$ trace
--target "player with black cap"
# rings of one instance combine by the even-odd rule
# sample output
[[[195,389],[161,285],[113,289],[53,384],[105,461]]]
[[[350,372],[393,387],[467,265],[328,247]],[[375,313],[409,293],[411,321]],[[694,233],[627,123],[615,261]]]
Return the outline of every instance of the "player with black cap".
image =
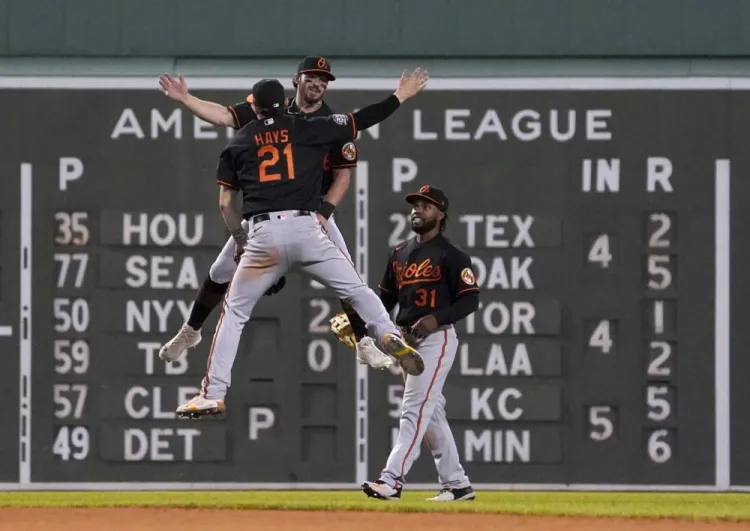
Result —
[[[211,267],[197,295],[188,318],[173,338],[162,346],[159,355],[162,360],[173,361],[179,358],[186,349],[197,345],[201,339],[201,326],[225,294],[236,267],[234,242],[230,237]],[[345,240],[336,222],[334,211],[345,196],[351,181],[351,170],[357,165],[358,151],[354,139],[332,143],[321,167],[323,178],[320,194],[322,202],[319,215],[325,219],[326,228],[331,239],[351,259]],[[323,56],[307,56],[299,64],[292,81],[297,93],[286,101],[285,112],[303,117],[330,116],[336,112],[323,100],[329,82],[337,79],[332,71],[330,62]],[[181,74],[177,80],[166,74],[160,77],[161,89],[172,99],[181,103],[195,115],[215,125],[221,125],[239,129],[257,117],[251,106],[253,97],[250,93],[245,101],[229,106],[202,100],[189,93],[186,82]],[[367,336],[367,328],[351,306],[341,301],[342,307],[352,326],[354,338],[347,344],[356,350],[358,362],[382,369],[391,365],[392,360],[378,349],[373,339]],[[284,287],[286,277],[282,278],[268,290],[267,295],[273,295]]]
[[[387,353],[397,359],[405,373],[419,375],[425,368],[418,352],[403,339],[402,332],[391,320],[381,301],[359,276],[350,259],[332,241],[315,212],[320,208],[321,162],[330,143],[354,138],[358,132],[383,121],[400,107],[401,103],[417,95],[426,85],[428,76],[417,69],[412,75],[402,75],[397,91],[385,99],[349,115],[337,114],[325,117],[301,118],[284,112],[285,97],[283,86],[276,80],[263,79],[253,87],[253,109],[258,118],[237,131],[220,155],[216,178],[220,185],[220,209],[226,225],[241,252],[237,269],[230,284],[214,336],[200,393],[176,410],[179,416],[219,415],[224,409],[224,398],[230,384],[232,367],[243,328],[257,302],[271,285],[292,268],[313,276],[334,290],[340,298],[350,303],[371,329]],[[240,213],[235,197],[242,193],[243,205]],[[243,228],[243,217],[249,228]]]
[[[442,490],[431,501],[474,500],[475,494],[460,462],[458,451],[445,412],[445,400],[442,390],[455,359],[458,343],[454,324],[477,310],[479,302],[479,290],[470,257],[444,237],[449,201],[442,189],[426,185],[404,198],[411,204],[411,228],[417,235],[397,246],[392,253],[379,286],[381,299],[389,312],[398,304],[397,324],[403,329],[410,344],[418,348],[426,368],[421,375],[406,375],[397,439],[379,479],[363,483],[362,489],[366,495],[379,499],[398,500],[408,472],[419,455],[422,439],[426,440],[433,456]]]

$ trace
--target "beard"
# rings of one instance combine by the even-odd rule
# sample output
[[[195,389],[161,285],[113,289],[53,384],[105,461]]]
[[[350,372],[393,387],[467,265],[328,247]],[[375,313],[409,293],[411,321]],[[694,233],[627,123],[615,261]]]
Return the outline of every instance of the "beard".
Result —
[[[324,89],[317,89],[310,86],[304,87],[303,95],[305,102],[309,105],[317,103],[323,98],[325,91]]]
[[[435,219],[428,221],[423,218],[417,216],[411,219],[411,227],[412,231],[420,235],[428,232],[435,228],[439,220]]]

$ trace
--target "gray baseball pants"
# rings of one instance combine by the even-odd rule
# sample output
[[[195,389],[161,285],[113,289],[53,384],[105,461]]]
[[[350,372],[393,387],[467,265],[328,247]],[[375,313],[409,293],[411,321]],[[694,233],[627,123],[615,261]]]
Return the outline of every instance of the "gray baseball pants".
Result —
[[[349,303],[381,340],[389,333],[401,335],[397,327],[393,324],[380,299],[362,280],[348,256],[332,240],[314,214],[296,215],[295,211],[270,212],[270,220],[248,225],[249,238],[228,289],[210,349],[206,374],[202,383],[202,391],[208,399],[223,399],[231,382],[231,372],[244,325],[249,320],[256,303],[279,278],[291,270],[299,270],[310,275],[334,290],[339,298]]]
[[[425,439],[432,454],[438,474],[438,480],[446,488],[464,488],[469,486],[470,482],[460,462],[458,451],[445,411],[445,398],[442,393],[445,382],[454,362],[458,346],[458,339],[453,326],[445,326],[425,338],[414,346],[419,349],[425,365],[425,371],[417,376],[407,375],[403,394],[398,437],[379,479],[392,486],[405,484],[405,478],[413,464],[419,456],[421,444]]]

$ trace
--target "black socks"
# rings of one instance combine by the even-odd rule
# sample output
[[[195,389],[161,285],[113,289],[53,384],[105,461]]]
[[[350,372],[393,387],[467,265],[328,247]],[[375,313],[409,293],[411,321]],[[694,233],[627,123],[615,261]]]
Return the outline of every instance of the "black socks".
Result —
[[[208,275],[202,285],[194,302],[187,324],[191,327],[196,330],[200,329],[211,312],[222,300],[228,288],[229,283],[220,284],[212,281]]]

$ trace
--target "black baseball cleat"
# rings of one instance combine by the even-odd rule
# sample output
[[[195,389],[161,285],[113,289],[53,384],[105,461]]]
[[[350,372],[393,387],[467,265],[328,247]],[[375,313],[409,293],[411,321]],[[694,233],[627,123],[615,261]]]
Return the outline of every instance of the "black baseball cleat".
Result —
[[[402,487],[392,487],[380,480],[377,480],[373,482],[367,481],[362,484],[362,490],[368,497],[390,501],[400,501]]]
[[[398,359],[400,365],[405,372],[410,375],[417,376],[423,373],[424,369],[424,362],[417,350],[412,347],[401,337],[395,334],[390,333],[385,335],[383,344],[388,354]]]
[[[465,488],[444,488],[435,496],[426,500],[428,501],[451,501],[474,500],[476,495],[472,487],[469,486]]]

